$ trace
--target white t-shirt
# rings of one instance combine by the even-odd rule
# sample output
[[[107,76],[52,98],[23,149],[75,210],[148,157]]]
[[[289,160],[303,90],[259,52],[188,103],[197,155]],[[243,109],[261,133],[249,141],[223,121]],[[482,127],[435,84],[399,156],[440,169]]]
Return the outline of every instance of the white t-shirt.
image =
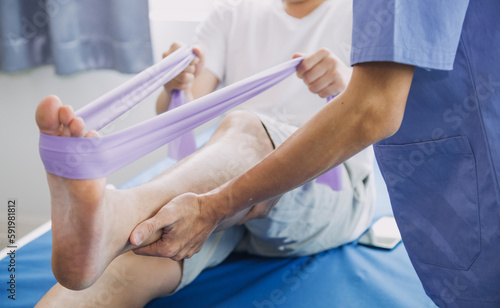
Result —
[[[219,2],[206,21],[199,26],[196,33],[195,42],[203,46],[206,54],[206,68],[213,72],[225,86],[291,59],[295,51],[310,55],[323,47],[330,49],[347,65],[349,65],[352,27],[352,0],[327,0],[302,19],[294,18],[286,13],[281,0],[226,0]],[[323,107],[328,101],[310,92],[304,82],[294,74],[293,75],[238,107],[267,115],[279,121],[298,126],[302,125]],[[357,222],[352,234],[358,236],[368,227],[373,214],[373,181],[368,181],[365,187],[365,180],[373,171],[373,150],[370,146],[344,163],[354,190],[354,196],[359,200],[368,200],[363,206],[353,206],[351,219]]]
[[[327,0],[308,15],[300,19],[288,15],[285,11],[281,0],[226,0],[218,3],[205,22],[197,28],[195,42],[203,46],[206,54],[206,68],[213,72],[225,86],[291,59],[295,52],[311,54],[323,47],[330,49],[347,65],[349,65],[352,25],[352,0]],[[294,74],[279,84],[237,107],[259,112],[299,127],[326,104],[327,100],[310,92],[304,82]]]
[[[326,0],[306,17],[299,19],[288,15],[283,8],[282,0],[224,0],[219,2],[204,23],[199,26],[196,32],[195,42],[203,46],[206,57],[206,68],[213,72],[225,86],[291,59],[295,52],[311,54],[324,47],[329,49],[347,65],[349,65],[352,28],[352,0]],[[303,81],[294,74],[283,81],[236,108],[249,110],[270,116],[280,121],[300,127],[326,104],[327,100],[315,94],[311,93]],[[373,148],[369,147],[349,159],[354,169],[350,174],[351,180],[355,183],[363,179],[373,171]]]

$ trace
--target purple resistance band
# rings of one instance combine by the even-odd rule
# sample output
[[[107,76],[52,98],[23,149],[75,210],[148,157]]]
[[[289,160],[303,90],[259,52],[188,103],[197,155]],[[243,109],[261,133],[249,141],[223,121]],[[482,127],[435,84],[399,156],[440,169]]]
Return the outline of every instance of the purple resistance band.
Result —
[[[103,137],[87,138],[53,136],[40,133],[39,149],[46,171],[55,175],[71,179],[92,179],[104,177],[177,138],[269,88],[294,73],[302,58],[297,58],[269,69],[171,110],[141,123]],[[99,130],[133,107],[153,92],[183,71],[195,57],[190,48],[183,47],[123,84],[78,110],[75,116],[82,117],[88,130]],[[340,186],[339,176],[335,176],[327,183],[334,189],[338,190]],[[182,93],[176,93],[175,101],[183,99]],[[321,177],[331,173],[339,174],[340,169],[336,168]]]
[[[188,156],[196,151],[196,145],[194,133],[192,130],[187,132],[180,137],[169,142],[168,149],[168,155],[175,160],[180,160]],[[187,99],[184,91],[174,90],[172,94],[170,105],[168,110],[171,110],[181,106],[187,103]]]
[[[338,191],[342,190],[342,173],[341,166],[339,165],[330,171],[318,177],[316,180],[319,183],[325,184],[329,186],[334,190]],[[334,95],[327,97],[327,102],[329,102],[334,99],[337,95]]]

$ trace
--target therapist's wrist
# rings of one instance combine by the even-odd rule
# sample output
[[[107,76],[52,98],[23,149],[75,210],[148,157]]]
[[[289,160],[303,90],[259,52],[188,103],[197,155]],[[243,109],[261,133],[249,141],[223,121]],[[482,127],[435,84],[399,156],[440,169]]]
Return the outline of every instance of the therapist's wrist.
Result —
[[[200,206],[206,211],[207,215],[209,215],[216,220],[219,225],[234,215],[235,211],[234,210],[233,198],[231,198],[227,190],[218,188],[207,193],[199,195],[200,201]]]

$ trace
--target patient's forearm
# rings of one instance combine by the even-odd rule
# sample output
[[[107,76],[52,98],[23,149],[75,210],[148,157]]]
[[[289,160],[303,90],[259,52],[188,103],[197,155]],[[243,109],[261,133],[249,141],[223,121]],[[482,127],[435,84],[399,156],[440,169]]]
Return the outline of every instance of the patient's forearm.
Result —
[[[166,111],[167,111],[171,101],[171,95],[169,94],[163,89],[157,99],[156,108],[156,114],[160,114]]]
[[[202,196],[204,203],[220,212],[220,217],[230,216],[234,213],[297,187],[316,177],[325,171],[336,166],[371,144],[396,133],[400,125],[413,74],[413,67],[392,63],[371,63],[355,67],[351,82],[345,91],[325,107],[278,148],[247,172],[215,190]]]
[[[185,90],[187,101],[191,101],[198,98],[208,94],[212,92],[217,88],[219,81],[217,77],[213,73],[206,69],[205,69],[194,79],[192,86],[187,87]],[[157,99],[156,109],[156,113],[160,114],[168,110],[172,97],[170,91],[163,89]]]
[[[156,113],[159,114],[166,112],[169,108],[171,102],[172,96],[173,95],[164,89],[163,89],[157,99],[156,108]],[[185,90],[187,101],[191,101],[193,100],[193,96],[191,91],[189,90]]]

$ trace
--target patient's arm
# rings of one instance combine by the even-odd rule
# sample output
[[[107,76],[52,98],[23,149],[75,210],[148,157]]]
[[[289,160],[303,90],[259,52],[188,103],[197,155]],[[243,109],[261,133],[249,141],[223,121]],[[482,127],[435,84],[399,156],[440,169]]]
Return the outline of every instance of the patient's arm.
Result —
[[[219,82],[218,78],[210,71],[204,68],[204,55],[202,50],[197,47],[193,47],[193,51],[197,56],[185,70],[176,77],[164,85],[164,89],[160,94],[157,100],[156,109],[157,114],[167,111],[171,101],[171,95],[174,90],[185,90],[188,101],[201,97],[215,90]],[[164,53],[162,57],[165,57],[181,47],[182,45],[178,43],[173,43],[169,51]]]

